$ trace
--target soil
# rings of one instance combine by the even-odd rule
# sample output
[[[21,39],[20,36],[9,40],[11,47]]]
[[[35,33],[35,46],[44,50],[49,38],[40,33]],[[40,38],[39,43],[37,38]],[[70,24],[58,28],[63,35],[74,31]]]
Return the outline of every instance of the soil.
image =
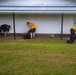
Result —
[[[11,41],[15,40],[18,41],[31,41],[29,40],[38,41],[49,41],[50,39],[50,41],[54,40],[59,41],[65,41],[70,37],[68,36],[69,37],[65,36],[61,38],[61,36],[54,36],[42,35],[35,35],[37,36],[33,39],[23,39],[24,35],[17,35],[14,37],[15,36],[10,34],[9,36],[5,37],[4,38],[4,34],[3,34],[1,35],[0,36],[0,41],[6,40]]]

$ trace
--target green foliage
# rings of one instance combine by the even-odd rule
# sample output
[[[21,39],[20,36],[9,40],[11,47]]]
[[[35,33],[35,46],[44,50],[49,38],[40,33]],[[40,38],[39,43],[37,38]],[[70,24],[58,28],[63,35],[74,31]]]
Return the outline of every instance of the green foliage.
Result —
[[[62,41],[36,41],[32,42],[34,41],[28,41],[30,42],[26,41],[22,42],[14,41],[3,41],[1,42],[0,43],[0,75],[76,75],[76,71],[75,73],[76,69],[76,43],[70,44],[68,44]]]

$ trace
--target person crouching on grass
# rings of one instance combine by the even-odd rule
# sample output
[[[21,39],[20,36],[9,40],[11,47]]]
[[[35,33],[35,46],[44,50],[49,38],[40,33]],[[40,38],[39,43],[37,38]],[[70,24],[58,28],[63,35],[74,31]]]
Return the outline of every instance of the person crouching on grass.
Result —
[[[11,27],[10,25],[4,24],[0,26],[0,32],[4,33],[5,35],[3,36],[7,37],[9,35],[9,31]]]
[[[30,33],[30,37],[31,39],[35,37],[36,26],[32,23],[28,22],[27,23],[27,24],[30,28],[31,29],[27,32]]]
[[[72,37],[73,36],[76,35],[76,25],[75,25],[70,29],[70,33]]]

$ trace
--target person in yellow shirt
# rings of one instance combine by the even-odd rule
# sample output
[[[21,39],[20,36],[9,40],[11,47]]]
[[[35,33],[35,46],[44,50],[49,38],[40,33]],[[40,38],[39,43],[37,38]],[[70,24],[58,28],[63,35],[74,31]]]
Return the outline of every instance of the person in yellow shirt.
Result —
[[[70,33],[72,36],[75,35],[76,29],[76,25],[75,25],[70,29]]]
[[[67,39],[67,43],[71,43],[70,44],[74,42],[76,38],[76,25],[74,25],[70,30],[70,36],[68,40]]]
[[[27,32],[30,33],[30,37],[31,39],[35,37],[35,34],[36,28],[35,24],[31,23],[32,22],[27,22],[27,24],[30,28],[31,29]]]

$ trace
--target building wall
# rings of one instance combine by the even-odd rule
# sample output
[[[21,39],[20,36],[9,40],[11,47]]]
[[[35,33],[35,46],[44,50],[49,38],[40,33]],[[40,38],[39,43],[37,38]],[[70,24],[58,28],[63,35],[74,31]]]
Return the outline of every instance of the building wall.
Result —
[[[37,29],[36,28],[36,33],[41,34],[60,34],[61,32],[61,14],[15,14],[15,20],[16,28],[15,26],[16,30],[16,33],[24,33],[28,32],[29,28],[27,25],[27,22],[32,22],[36,25]],[[69,32],[70,28],[74,25],[74,16],[69,14],[70,15],[65,14],[64,16],[63,23],[63,33],[66,34],[71,33]],[[13,15],[11,14],[0,14],[0,25],[4,24],[8,24],[12,26],[11,27],[10,33],[11,33],[15,32],[13,30],[13,17],[12,19]]]
[[[40,33],[44,34],[47,33],[45,34],[55,33],[55,32],[58,33],[60,32],[60,28],[59,25],[60,27],[60,22],[61,22],[59,17],[61,16],[59,15],[36,15],[38,14],[34,15],[30,15],[32,14],[28,15],[27,14],[25,15],[16,15],[16,29],[17,27],[16,32],[20,33],[19,32],[27,32],[29,29],[28,25],[27,27],[27,22],[32,22],[36,25],[37,29],[36,28],[36,33]],[[58,27],[57,28],[54,32],[54,30],[54,26]],[[18,28],[18,25],[20,25],[20,28]],[[22,27],[22,30],[19,29]],[[19,31],[19,30],[20,30],[21,31]]]
[[[11,27],[10,32],[13,33],[13,23],[12,19],[13,21],[12,14],[0,14],[0,25],[5,24],[11,25]]]
[[[0,5],[11,6],[46,6],[44,5],[49,6],[76,6],[76,0],[0,0]]]
[[[64,35],[65,34],[70,33],[70,29],[74,24],[74,15],[67,14],[65,15],[64,16],[63,30]]]

